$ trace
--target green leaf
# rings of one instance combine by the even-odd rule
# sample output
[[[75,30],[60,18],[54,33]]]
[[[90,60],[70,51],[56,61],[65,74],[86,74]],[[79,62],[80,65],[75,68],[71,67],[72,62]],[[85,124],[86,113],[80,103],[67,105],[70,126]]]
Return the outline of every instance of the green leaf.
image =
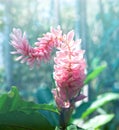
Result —
[[[69,126],[68,126],[66,130],[78,130],[76,125],[71,125]]]
[[[71,125],[67,126],[66,130],[85,130],[82,128],[77,127],[79,126],[74,125]],[[55,130],[62,130],[58,127],[56,127]]]
[[[0,113],[6,112],[10,111],[9,112],[17,110],[17,111],[21,111],[27,113],[31,113],[36,110],[45,110],[54,112],[58,114],[58,110],[52,105],[44,104],[36,104],[33,102],[29,102],[22,99],[18,92],[18,89],[16,87],[12,87],[11,91],[9,93],[1,95],[0,98]]]
[[[42,104],[46,103],[44,104],[49,104],[51,101],[53,104],[54,99],[53,101],[53,96],[50,89],[47,87],[39,87],[38,92],[37,90],[36,95],[38,103]],[[44,112],[44,110],[40,110],[40,112],[43,116],[47,118],[50,123],[54,126],[59,126],[59,117],[57,113],[53,112],[52,111],[52,107],[54,112],[54,107],[52,104],[51,109],[51,111],[47,111],[45,110]],[[56,112],[59,112],[57,110],[56,108]],[[46,108],[44,105],[43,108],[44,109],[44,106]]]
[[[60,128],[58,127],[56,127],[55,130],[60,130]]]
[[[46,118],[45,118],[38,112],[34,112],[30,114],[27,114],[23,112],[13,111],[15,112],[11,112],[1,113],[0,116],[0,128],[2,128],[2,130],[54,130],[53,126],[51,126],[49,122],[48,122]]]
[[[74,125],[71,125],[67,126],[66,130],[85,130],[82,128],[77,127],[79,126]]]
[[[80,107],[77,107],[76,106],[75,111],[72,116],[73,119],[77,119],[75,118],[79,119],[82,115],[82,113],[86,111],[89,107],[91,104],[91,102],[84,102],[80,104]]]
[[[50,111],[40,110],[40,112],[43,116],[47,118],[47,119],[50,123],[52,126],[59,126],[59,115],[55,113]]]
[[[95,70],[88,74],[84,82],[84,84],[88,84],[88,83],[99,75],[106,67],[106,65],[102,65],[104,66],[100,66],[95,69]]]
[[[97,101],[96,99],[87,110],[82,114],[81,118],[83,119],[87,117],[87,116],[93,112],[98,108],[104,105],[109,102],[110,102],[114,100],[119,100],[119,94],[115,93],[104,93],[106,94],[102,94],[97,97]]]
[[[53,105],[41,104],[36,104],[32,102],[30,102],[23,100],[19,94],[17,89],[16,87],[12,87],[11,91],[7,93],[0,96],[0,129],[5,130],[28,130],[43,130],[47,129],[49,130],[53,130],[54,128],[49,122],[46,118],[48,117],[46,116],[44,117],[39,111],[39,110],[43,110],[47,111],[52,112],[58,115],[58,111],[57,110]]]
[[[109,122],[114,118],[114,114],[106,114],[104,115],[100,115],[95,117],[91,119],[87,122],[83,124],[83,128],[86,129],[94,128],[93,129],[99,128],[99,127],[104,125]]]

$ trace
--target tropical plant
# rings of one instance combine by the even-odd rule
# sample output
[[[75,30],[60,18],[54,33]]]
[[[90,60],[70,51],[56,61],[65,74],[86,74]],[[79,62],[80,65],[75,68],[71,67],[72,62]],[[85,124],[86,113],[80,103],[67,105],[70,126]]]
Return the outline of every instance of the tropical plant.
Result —
[[[49,106],[48,102],[44,103],[45,98],[43,102],[38,104],[33,102],[29,102],[22,99],[16,87],[12,87],[11,91],[9,93],[1,95],[0,100],[0,128],[3,130],[18,130],[16,129],[23,130],[47,130],[45,129],[51,130],[55,129],[56,130],[69,130],[92,129],[96,129],[112,120],[115,114],[107,114],[99,115],[84,123],[80,128],[79,124],[75,124],[76,119],[71,119],[72,114],[74,110],[77,110],[75,104],[78,100],[79,101],[83,100],[86,96],[83,95],[82,90],[83,86],[88,83],[101,73],[104,70],[105,66],[98,67],[96,70],[89,74],[85,80],[85,73],[86,63],[83,57],[84,51],[79,48],[80,40],[73,41],[74,35],[74,31],[71,31],[67,34],[62,34],[62,31],[58,25],[58,29],[51,28],[51,31],[45,34],[42,38],[38,38],[38,41],[35,43],[36,47],[30,46],[25,34],[24,32],[23,36],[20,29],[13,29],[13,33],[11,35],[11,44],[16,50],[11,53],[13,54],[17,54],[21,55],[15,60],[20,60],[22,64],[26,62],[32,69],[34,63],[40,66],[41,61],[45,61],[49,60],[52,52],[53,48],[57,48],[56,56],[54,59],[55,63],[53,77],[55,81],[55,85],[56,87],[52,89],[52,93],[56,103],[56,108],[53,103]],[[81,116],[79,117],[78,122],[79,123],[79,119],[84,121],[90,114],[106,103],[115,100],[119,99],[119,95],[112,93],[108,94],[105,94],[98,97],[96,101],[93,102],[87,110],[83,111]],[[93,122],[99,120],[102,118],[105,120],[102,120],[96,124]],[[44,98],[43,96],[40,96],[39,99]],[[43,94],[39,91],[38,95]],[[85,107],[85,104],[80,105]],[[79,106],[80,114],[81,111]],[[75,114],[74,117],[77,115],[79,114]],[[101,110],[104,112],[102,108]]]

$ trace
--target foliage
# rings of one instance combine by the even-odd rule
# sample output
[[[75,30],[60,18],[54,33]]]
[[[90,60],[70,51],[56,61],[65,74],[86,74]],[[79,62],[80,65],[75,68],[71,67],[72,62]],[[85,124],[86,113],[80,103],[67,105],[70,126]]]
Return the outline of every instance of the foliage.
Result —
[[[83,118],[85,118],[90,114],[102,106],[114,100],[119,100],[119,94],[113,93],[104,93],[106,94],[99,95],[95,101],[93,101],[89,108],[83,113],[81,118],[85,119]]]
[[[98,76],[106,67],[105,65],[101,66],[100,66],[96,68],[91,72],[88,74],[84,82],[84,84],[87,84]]]
[[[37,93],[39,101],[43,104],[36,104],[32,102],[28,102],[22,99],[20,96],[16,87],[12,87],[12,89],[9,93],[1,95],[0,100],[0,128],[9,130],[14,129],[14,130],[19,129],[23,130],[26,129],[36,129],[34,130],[41,129],[47,129],[51,130],[55,128],[56,130],[60,129],[59,128],[54,126],[59,126],[58,121],[58,115],[60,114],[56,108],[55,109],[53,105],[48,105],[43,103],[49,103],[48,100],[52,101],[52,97],[51,94],[48,89],[39,89],[41,90]],[[90,114],[91,114],[99,108],[108,103],[111,101],[119,99],[119,95],[115,93],[104,93],[106,94],[99,95],[95,101],[91,102],[89,107],[87,107],[87,111],[85,108],[85,111],[81,111],[81,107],[84,105],[82,105],[78,108],[80,112],[83,114],[79,117],[78,118],[78,123],[82,120],[87,119]],[[94,117],[85,122],[84,122],[82,127],[85,129],[96,129],[106,124],[112,120],[114,116],[114,114],[101,114],[99,115]],[[101,66],[99,67],[90,73],[88,75],[85,81],[85,84],[88,83],[98,76],[105,68],[105,66]],[[83,129],[78,127],[75,125],[70,125],[68,126],[67,126],[66,130],[78,130]],[[49,98],[45,98],[44,95],[49,95]],[[74,117],[78,115],[77,110],[74,116]],[[49,118],[51,117],[55,119],[53,119]],[[98,120],[98,123],[94,123],[97,122]],[[14,117],[14,118],[11,117],[15,116]],[[57,118],[56,116],[57,114]]]
[[[50,124],[48,120],[49,117],[47,116],[44,117],[44,116],[42,112],[38,112],[38,110],[43,110],[58,114],[59,114],[56,108],[53,107],[53,105],[40,104],[36,104],[32,102],[28,102],[22,99],[20,96],[16,87],[12,87],[11,91],[6,94],[1,95],[0,98],[0,128],[4,130],[18,130],[16,129],[23,130],[29,129],[33,130],[46,129],[53,130],[54,128],[55,127]],[[93,112],[98,108],[110,101],[119,99],[119,95],[117,94],[112,93],[108,93],[106,94],[105,94],[98,96],[97,100],[93,102],[91,106],[84,112],[83,113],[81,118],[83,119]],[[111,121],[114,116],[113,114],[105,114],[94,117],[85,123],[84,122],[83,128],[88,129],[91,127],[92,128],[97,128]],[[66,130],[79,130],[82,129],[74,125],[69,125],[71,126],[67,126]],[[56,127],[56,129],[57,130],[60,128]],[[97,123],[94,122],[99,122]],[[56,124],[54,125],[56,126]],[[80,110],[80,107],[79,108]]]
[[[92,101],[85,103],[81,104],[80,109],[77,108],[77,111],[75,117],[77,118],[81,117],[81,113],[85,111],[91,113],[87,115],[89,120],[92,113],[87,110],[91,105],[93,101],[98,101],[99,105],[98,107],[103,107],[107,100],[103,100],[102,105],[100,104],[100,100],[94,98],[101,93],[114,92],[119,92],[119,50],[119,37],[119,0],[109,1],[95,0],[88,0],[86,5],[86,1],[73,1],[69,0],[63,1],[46,0],[42,1],[40,0],[36,1],[32,0],[25,0],[23,3],[19,0],[0,0],[0,44],[3,53],[0,53],[3,57],[2,59],[4,62],[3,71],[0,72],[0,84],[1,88],[0,95],[4,91],[10,89],[10,85],[7,80],[7,76],[11,77],[10,81],[12,85],[19,86],[19,89],[22,96],[29,100],[36,100],[40,103],[49,103],[53,102],[53,98],[46,88],[46,93],[45,93],[40,89],[49,87],[49,91],[53,84],[51,78],[50,72],[52,72],[52,61],[47,65],[41,64],[40,69],[36,68],[30,71],[26,65],[22,65],[14,61],[15,57],[12,57],[12,63],[11,60],[9,51],[6,50],[5,45],[9,45],[9,34],[13,27],[17,27],[21,28],[27,32],[30,43],[33,44],[38,36],[41,36],[41,32],[46,32],[50,26],[60,24],[65,31],[69,30],[73,28],[77,31],[77,37],[83,38],[82,42],[85,41],[83,46],[86,51],[87,65],[88,63],[87,73],[92,75],[88,75],[84,83],[89,85],[89,90],[91,89],[89,96],[91,97]],[[119,123],[119,119],[118,112],[119,103],[112,101],[112,99],[108,102],[110,105],[110,107],[106,106],[102,109],[107,112],[115,112],[115,117],[113,122],[109,123],[106,129],[112,130],[117,129]],[[58,125],[57,120],[57,114],[53,112],[47,111],[42,110],[42,115],[45,116],[49,113],[49,119],[53,114],[54,121],[49,120],[54,124]],[[82,9],[84,4],[85,4],[86,15],[81,11],[78,12],[76,11]],[[95,109],[90,108],[93,112],[97,114],[98,108],[95,107]],[[91,73],[96,67],[100,71]],[[102,72],[104,64],[106,64],[106,68]],[[8,67],[4,64],[9,64],[9,67]],[[101,65],[102,69],[99,67],[97,67]],[[59,5],[57,7],[57,1]],[[82,31],[81,35],[79,31]],[[3,129],[2,125],[0,129]],[[11,128],[5,128],[8,130]],[[6,57],[6,52],[8,54]],[[86,23],[86,26],[83,24]],[[111,95],[114,93],[110,93]],[[48,95],[45,97],[44,95]],[[98,77],[95,76],[98,75]]]
[[[0,98],[0,128],[7,130],[7,129],[11,130],[22,129],[23,127],[23,130],[26,129],[37,130],[41,129],[42,130],[47,129],[52,130],[53,128],[53,127],[49,122],[38,110],[43,110],[53,112],[57,114],[59,114],[58,113],[57,109],[52,106],[54,105],[40,104],[36,104],[32,102],[28,102],[22,99],[20,96],[16,87],[12,87],[12,90],[6,94],[1,95]]]
[[[118,101],[119,99],[119,95],[116,93],[104,93],[106,94],[102,94],[97,97],[97,99],[89,103],[89,105],[86,104],[88,103],[84,104],[86,103],[82,103],[80,107],[76,109],[75,113],[73,117],[76,118],[77,118],[77,124],[80,124],[82,121],[83,119],[83,128],[88,129],[92,128],[95,129],[99,128],[104,125],[111,121],[114,117],[114,116],[113,112],[112,114],[109,114],[103,109],[101,107],[105,106],[107,103],[107,105],[113,101],[116,101],[114,100]],[[101,113],[97,110],[99,109],[100,109],[100,107],[102,111]],[[95,112],[99,114],[96,116],[95,116],[94,112],[95,114]],[[90,115],[91,119],[87,117],[89,117]],[[78,113],[80,112],[81,114]],[[94,113],[94,117],[93,115]],[[75,123],[75,120],[74,121]]]
[[[90,120],[83,124],[83,128],[86,129],[91,129],[89,128],[94,129],[95,129],[99,128],[109,122],[114,118],[114,114],[107,114],[103,115],[95,116],[95,117],[90,119]]]

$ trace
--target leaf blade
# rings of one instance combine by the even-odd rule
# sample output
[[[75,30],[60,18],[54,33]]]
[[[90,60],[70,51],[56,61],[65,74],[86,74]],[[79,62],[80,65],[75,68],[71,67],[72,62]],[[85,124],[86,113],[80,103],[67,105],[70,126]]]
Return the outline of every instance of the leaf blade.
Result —
[[[100,66],[98,67],[90,73],[88,74],[84,82],[84,84],[88,84],[88,83],[99,75],[106,67],[106,65],[102,65],[104,66]]]
[[[84,119],[85,118],[93,112],[98,108],[102,106],[111,101],[118,100],[119,100],[119,94],[115,93],[104,93],[106,94],[102,94],[98,96],[96,100],[92,103],[86,111],[82,114],[81,118]]]
[[[99,115],[91,119],[87,122],[83,124],[83,128],[86,129],[92,128],[95,129],[100,127],[111,121],[114,117],[114,114],[106,114],[104,115]]]

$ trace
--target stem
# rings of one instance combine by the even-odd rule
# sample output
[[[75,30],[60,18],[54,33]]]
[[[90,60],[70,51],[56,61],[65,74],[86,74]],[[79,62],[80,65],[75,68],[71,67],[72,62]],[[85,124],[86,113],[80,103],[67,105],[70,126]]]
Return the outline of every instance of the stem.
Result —
[[[60,115],[60,120],[59,118],[61,129],[61,130],[65,130],[65,129],[67,125],[67,123],[65,119],[66,118],[65,115],[65,111],[66,110],[62,109]]]
[[[70,118],[73,110],[73,107],[69,107],[71,108],[62,108],[60,112],[60,119],[59,119],[61,130],[65,130],[69,123]]]

